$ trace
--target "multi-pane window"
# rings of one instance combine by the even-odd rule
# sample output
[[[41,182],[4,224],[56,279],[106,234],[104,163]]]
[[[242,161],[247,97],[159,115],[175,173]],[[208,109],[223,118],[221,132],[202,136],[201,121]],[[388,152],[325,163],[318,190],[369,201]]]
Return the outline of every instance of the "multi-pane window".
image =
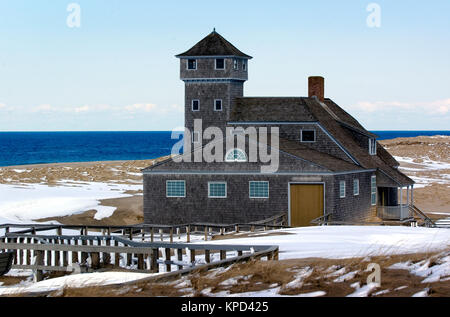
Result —
[[[354,179],[353,186],[353,192],[354,196],[358,196],[359,194],[359,179]]]
[[[249,184],[249,197],[252,198],[269,198],[269,182],[263,181],[251,181]]]
[[[192,100],[192,111],[199,111],[200,109],[200,101],[198,100]]]
[[[372,205],[376,205],[377,203],[377,187],[376,176],[372,176],[371,179],[371,203]]]
[[[346,185],[345,181],[340,181],[340,187],[339,185],[340,194],[340,198],[345,198],[346,196]]]
[[[217,111],[222,111],[222,100],[220,99],[216,99],[214,105],[214,110]]]
[[[216,59],[216,69],[222,70],[225,69],[225,60],[223,59]]]
[[[167,181],[166,184],[166,196],[169,197],[186,197],[186,188],[185,181],[179,180],[173,180],[171,181]]]
[[[233,62],[234,70],[238,70],[239,68],[238,60],[236,59],[235,58]]]
[[[225,159],[226,162],[245,162],[247,161],[247,157],[244,151],[236,148],[228,152]]]
[[[376,139],[372,138],[370,138],[369,141],[369,154],[372,155],[376,155],[377,153],[377,143]]]
[[[208,197],[211,198],[226,198],[227,196],[227,183],[225,182],[209,182],[208,185]]]
[[[197,68],[197,61],[194,59],[189,59],[187,65],[188,70],[196,70]]]
[[[315,142],[316,140],[315,130],[302,130],[301,133],[301,142]]]

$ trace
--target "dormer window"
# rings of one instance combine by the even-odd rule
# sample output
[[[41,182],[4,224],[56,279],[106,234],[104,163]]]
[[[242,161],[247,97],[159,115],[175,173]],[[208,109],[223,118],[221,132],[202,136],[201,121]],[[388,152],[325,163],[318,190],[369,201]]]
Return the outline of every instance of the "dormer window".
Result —
[[[216,59],[215,67],[217,70],[221,70],[225,69],[225,60],[223,59]]]
[[[376,139],[372,138],[370,138],[369,141],[369,154],[372,155],[376,155],[377,153],[377,143]]]
[[[233,63],[234,67],[234,70],[238,70],[239,68],[239,64],[237,59],[234,59]]]
[[[187,66],[188,70],[196,70],[197,68],[197,63],[196,59],[188,59]]]
[[[316,137],[315,130],[302,130],[301,133],[301,142],[304,143],[312,143],[316,142]]]

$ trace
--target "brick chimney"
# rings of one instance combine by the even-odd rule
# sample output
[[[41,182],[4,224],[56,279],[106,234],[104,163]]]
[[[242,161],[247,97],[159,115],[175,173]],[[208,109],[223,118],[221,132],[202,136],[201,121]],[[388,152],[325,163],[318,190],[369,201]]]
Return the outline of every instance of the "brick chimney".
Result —
[[[324,78],[319,76],[311,76],[313,77],[309,77],[308,82],[309,97],[311,97],[316,96],[322,103],[324,100]]]

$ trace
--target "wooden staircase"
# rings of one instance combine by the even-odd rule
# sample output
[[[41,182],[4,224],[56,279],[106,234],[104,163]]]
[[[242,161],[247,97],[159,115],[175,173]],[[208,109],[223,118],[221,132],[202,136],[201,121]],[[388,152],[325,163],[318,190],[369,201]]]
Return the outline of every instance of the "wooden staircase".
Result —
[[[416,206],[414,205],[410,205],[409,207],[412,215],[417,222],[420,226],[430,227],[432,228],[437,227],[436,223],[430,218],[421,210]]]

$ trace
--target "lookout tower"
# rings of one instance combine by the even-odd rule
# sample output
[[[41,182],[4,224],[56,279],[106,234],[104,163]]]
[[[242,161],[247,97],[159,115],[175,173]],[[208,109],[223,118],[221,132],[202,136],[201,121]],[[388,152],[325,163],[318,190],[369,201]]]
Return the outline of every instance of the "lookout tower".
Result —
[[[185,128],[194,131],[194,119],[202,119],[203,123],[203,129],[213,126],[225,129],[230,113],[233,99],[237,97],[243,97],[244,84],[248,79],[248,62],[252,57],[243,53],[218,33],[215,30],[207,36],[190,49],[181,54],[175,56],[180,59],[180,79],[185,82]],[[193,134],[193,143],[201,143],[195,134]]]

